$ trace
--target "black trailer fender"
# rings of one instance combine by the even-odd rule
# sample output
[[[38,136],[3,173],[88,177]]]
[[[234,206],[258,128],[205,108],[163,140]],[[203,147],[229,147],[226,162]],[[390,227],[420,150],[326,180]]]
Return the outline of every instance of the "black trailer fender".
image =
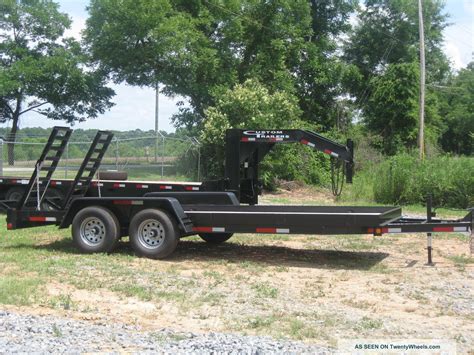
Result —
[[[184,211],[180,203],[176,198],[168,197],[147,197],[135,198],[80,198],[72,201],[70,206],[60,224],[59,228],[66,228],[70,226],[74,217],[81,209],[92,206],[99,206],[107,208],[115,214],[121,225],[121,230],[128,230],[128,225],[135,214],[144,209],[160,209],[165,211],[175,218],[181,230],[182,234],[187,234],[192,233],[192,223]]]

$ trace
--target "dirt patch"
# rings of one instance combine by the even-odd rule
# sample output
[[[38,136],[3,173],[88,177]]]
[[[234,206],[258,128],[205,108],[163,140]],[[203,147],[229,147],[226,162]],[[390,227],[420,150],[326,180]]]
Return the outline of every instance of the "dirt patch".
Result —
[[[330,204],[335,202],[335,198],[329,190],[312,187],[299,184],[292,184],[288,186],[284,185],[273,192],[265,192],[260,198],[261,203],[268,204],[279,204],[283,203],[301,204],[318,202],[325,205]]]

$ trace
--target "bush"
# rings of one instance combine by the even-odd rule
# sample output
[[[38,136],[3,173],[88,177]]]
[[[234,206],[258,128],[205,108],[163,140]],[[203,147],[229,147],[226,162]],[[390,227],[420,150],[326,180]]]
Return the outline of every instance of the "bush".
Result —
[[[290,93],[279,91],[271,92],[259,82],[254,80],[248,80],[243,84],[235,86],[232,90],[227,90],[219,93],[216,97],[216,106],[209,108],[206,112],[206,119],[201,136],[203,144],[201,151],[203,159],[203,175],[207,178],[215,178],[222,177],[224,172],[224,140],[226,128],[265,129],[287,129],[296,128],[317,130],[317,126],[306,123],[300,120],[301,113],[295,96]],[[262,163],[260,175],[266,189],[275,189],[277,179],[302,181],[313,184],[320,184],[329,180],[329,160],[321,154],[313,153],[311,149],[295,145],[277,145],[268,155]]]
[[[437,157],[425,160],[421,162],[414,156],[406,154],[402,154],[390,158],[377,166],[373,171],[376,177],[373,181],[373,192],[374,200],[380,203],[413,204],[425,203],[427,194],[432,194],[434,206],[465,208],[474,205],[474,158],[466,157]]]

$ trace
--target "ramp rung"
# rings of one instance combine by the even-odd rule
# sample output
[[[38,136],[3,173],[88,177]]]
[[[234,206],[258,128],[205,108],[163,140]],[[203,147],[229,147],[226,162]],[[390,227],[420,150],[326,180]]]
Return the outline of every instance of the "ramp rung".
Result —
[[[44,157],[46,158],[43,160],[48,161],[56,162],[60,160],[60,157],[56,156],[47,156],[49,157]]]

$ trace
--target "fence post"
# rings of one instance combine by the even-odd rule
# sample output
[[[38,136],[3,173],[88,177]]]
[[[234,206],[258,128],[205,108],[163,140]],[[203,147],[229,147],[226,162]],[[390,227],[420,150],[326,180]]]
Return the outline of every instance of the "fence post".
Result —
[[[115,166],[116,164],[116,169],[118,172],[119,168],[119,143],[118,138],[115,138],[116,148],[116,156],[115,158],[116,162]]]
[[[3,149],[4,143],[3,139],[0,139],[1,143],[0,144],[0,175],[3,175]]]
[[[163,180],[164,172],[164,162],[165,146],[165,138],[166,137],[162,136],[162,144],[161,165],[161,177]]]
[[[158,132],[159,134],[158,130],[155,135],[155,144],[154,157],[154,161],[156,165],[158,162],[158,151],[159,147],[158,149],[159,144],[158,139]]]
[[[65,179],[67,179],[68,173],[69,157],[69,142],[67,142],[66,147],[66,156],[65,173]]]
[[[199,140],[195,137],[194,136],[194,141],[197,146],[198,152],[198,156],[197,173],[197,181],[200,181],[200,175],[201,157],[200,148],[200,144]]]

